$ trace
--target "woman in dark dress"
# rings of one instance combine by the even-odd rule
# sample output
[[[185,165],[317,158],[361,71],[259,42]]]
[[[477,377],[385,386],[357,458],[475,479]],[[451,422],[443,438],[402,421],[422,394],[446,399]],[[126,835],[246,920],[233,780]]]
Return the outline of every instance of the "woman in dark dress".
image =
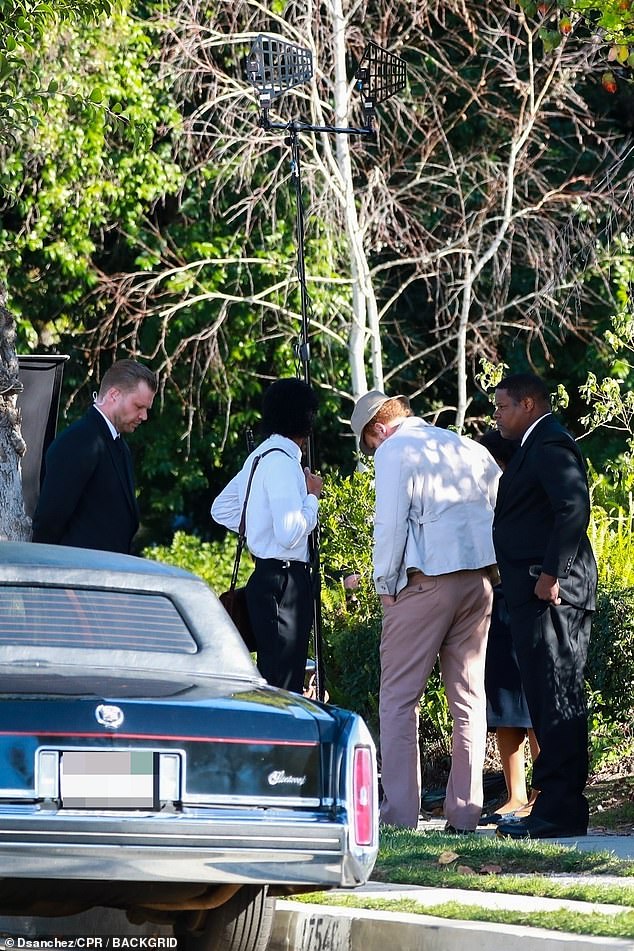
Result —
[[[529,797],[526,786],[524,748],[527,734],[533,762],[539,751],[522,687],[519,668],[510,632],[508,611],[501,586],[494,587],[494,601],[486,655],[485,684],[487,699],[487,728],[495,733],[507,790],[507,801],[492,814],[482,817],[480,824],[493,824],[512,815],[524,818],[529,812],[537,792],[532,789]],[[504,469],[515,450],[515,444],[503,438],[496,429],[481,436],[480,441],[491,453],[500,467]]]

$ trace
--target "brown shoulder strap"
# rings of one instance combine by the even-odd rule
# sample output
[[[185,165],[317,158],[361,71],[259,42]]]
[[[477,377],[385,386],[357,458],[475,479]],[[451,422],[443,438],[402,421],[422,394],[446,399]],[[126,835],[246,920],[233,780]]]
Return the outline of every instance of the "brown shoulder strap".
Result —
[[[236,588],[238,574],[242,551],[246,542],[246,516],[247,504],[254,474],[261,459],[273,452],[278,451],[282,452],[288,456],[289,454],[279,447],[272,447],[254,458],[248,480],[238,530],[238,539],[231,581],[229,590],[232,591]]]

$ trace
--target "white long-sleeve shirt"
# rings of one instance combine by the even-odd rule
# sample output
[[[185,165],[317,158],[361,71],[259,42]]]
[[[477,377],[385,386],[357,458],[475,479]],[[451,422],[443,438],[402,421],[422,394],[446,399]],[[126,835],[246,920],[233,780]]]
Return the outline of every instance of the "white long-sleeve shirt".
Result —
[[[406,419],[377,449],[375,455],[376,507],[374,531],[374,579],[378,594],[394,595],[407,585],[407,569],[418,569],[428,575],[438,575],[465,569],[475,569],[494,564],[496,560],[492,539],[492,522],[500,470],[488,451],[473,440],[429,424],[416,417]]]
[[[271,452],[260,461],[256,469],[249,493],[246,516],[247,547],[255,557],[307,562],[309,558],[308,537],[317,524],[318,502],[316,496],[307,493],[305,476],[301,463],[301,449],[294,441],[274,433],[250,454],[243,467],[215,499],[211,508],[211,516],[219,523],[234,531],[238,531],[246,490],[254,459],[270,449],[275,448],[283,451]]]

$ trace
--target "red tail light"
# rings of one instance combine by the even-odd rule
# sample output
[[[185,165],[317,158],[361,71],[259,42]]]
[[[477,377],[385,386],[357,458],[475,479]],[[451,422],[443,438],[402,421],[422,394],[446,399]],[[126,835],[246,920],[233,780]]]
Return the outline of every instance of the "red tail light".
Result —
[[[367,747],[356,747],[354,751],[353,772],[354,835],[357,845],[367,846],[373,843],[373,832],[374,792],[372,751]]]

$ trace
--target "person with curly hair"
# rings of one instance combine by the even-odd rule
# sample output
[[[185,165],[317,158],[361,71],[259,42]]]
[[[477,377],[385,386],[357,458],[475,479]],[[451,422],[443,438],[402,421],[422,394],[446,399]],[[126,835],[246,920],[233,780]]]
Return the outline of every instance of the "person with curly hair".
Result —
[[[270,684],[299,693],[303,691],[309,640],[313,617],[313,589],[310,568],[309,536],[317,524],[318,502],[322,488],[322,479],[307,467],[302,468],[302,458],[317,409],[317,398],[311,387],[299,379],[285,378],[273,382],[264,393],[260,431],[264,440],[247,458],[242,468],[215,499],[210,512],[215,521],[237,533],[247,490],[246,542],[256,564],[246,586],[247,605],[257,647],[257,662],[260,672]]]

